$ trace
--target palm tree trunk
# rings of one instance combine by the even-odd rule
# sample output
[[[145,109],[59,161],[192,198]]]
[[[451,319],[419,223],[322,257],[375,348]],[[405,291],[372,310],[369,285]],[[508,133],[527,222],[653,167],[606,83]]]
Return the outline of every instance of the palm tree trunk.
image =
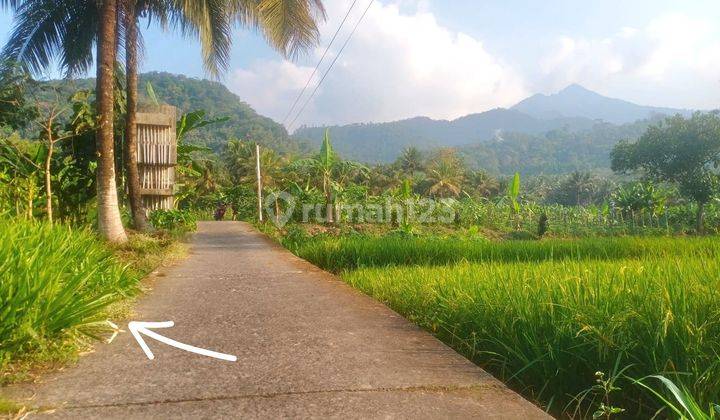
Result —
[[[137,129],[136,122],[138,87],[138,62],[137,58],[138,38],[138,30],[135,6],[135,0],[124,0],[126,25],[125,49],[126,55],[126,73],[127,105],[125,135],[125,166],[129,199],[133,220],[133,225],[135,229],[142,231],[147,230],[147,222],[140,192],[140,180],[137,153]]]
[[[97,172],[98,228],[100,235],[109,241],[118,243],[127,241],[127,236],[123,227],[119,209],[115,172],[114,151],[114,81],[113,76],[116,57],[117,0],[103,0],[100,10],[100,28],[98,36],[97,70],[96,93],[99,122],[96,138],[98,158],[97,163]]]

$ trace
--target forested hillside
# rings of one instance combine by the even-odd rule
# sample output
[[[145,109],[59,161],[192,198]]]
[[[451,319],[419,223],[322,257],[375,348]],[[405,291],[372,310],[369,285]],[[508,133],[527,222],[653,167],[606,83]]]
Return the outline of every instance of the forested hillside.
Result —
[[[420,117],[393,122],[383,123],[356,124],[330,127],[337,151],[343,155],[356,160],[375,163],[382,162],[386,163],[395,160],[404,148],[412,146],[422,149],[430,149],[438,147],[462,146],[492,139],[501,132],[514,132],[538,134],[554,129],[565,128],[576,130],[592,127],[593,120],[578,118],[560,118],[548,120],[537,119],[518,111],[505,109],[494,109],[486,112],[464,116],[454,120],[435,120],[425,117]],[[299,139],[308,139],[316,145],[322,137],[326,127],[307,127],[297,130],[293,136]]]
[[[472,168],[483,169],[491,173],[507,175],[519,171],[527,175],[550,174],[565,174],[577,171],[610,172],[610,152],[619,141],[629,139],[637,139],[650,125],[660,122],[660,117],[639,121],[631,124],[617,125],[606,123],[598,123],[589,129],[573,130],[566,128],[558,129],[535,135],[516,132],[503,133],[490,140],[457,148],[467,164]]]
[[[198,109],[204,109],[210,117],[229,117],[228,121],[208,127],[190,135],[190,141],[207,145],[217,152],[223,149],[228,140],[233,138],[257,142],[281,152],[297,152],[308,149],[289,137],[284,127],[267,117],[260,115],[239,97],[230,91],[221,83],[165,73],[152,72],[141,75],[141,86],[146,86],[147,82],[151,83],[159,99],[177,107],[185,112]]]
[[[225,122],[208,126],[201,130],[188,134],[187,141],[208,146],[217,152],[221,151],[229,139],[233,138],[253,141],[272,148],[280,152],[296,153],[308,150],[309,146],[289,137],[284,127],[271,119],[259,114],[221,83],[162,72],[153,72],[140,75],[139,91],[141,103],[149,103],[147,85],[149,81],[158,100],[180,108],[180,113],[202,109],[207,112],[208,117],[228,117]],[[79,89],[94,89],[95,80],[83,79],[42,82],[46,84],[51,83],[56,86],[57,96],[63,100],[68,98]],[[38,96],[48,99],[55,93],[47,89],[39,90]]]

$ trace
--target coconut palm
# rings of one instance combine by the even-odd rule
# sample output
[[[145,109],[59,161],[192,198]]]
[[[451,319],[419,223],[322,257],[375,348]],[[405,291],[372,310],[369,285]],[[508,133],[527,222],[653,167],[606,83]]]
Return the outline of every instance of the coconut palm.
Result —
[[[254,147],[249,142],[236,139],[232,139],[227,142],[222,156],[233,183],[238,184],[243,182],[255,173]]]
[[[98,216],[101,234],[112,241],[125,241],[126,236],[120,222],[116,187],[114,177],[112,141],[113,131],[112,73],[117,51],[118,17],[125,28],[126,58],[128,65],[128,92],[132,102],[126,124],[130,126],[130,151],[135,141],[134,118],[137,94],[137,49],[138,45],[137,18],[144,13],[164,24],[169,23],[181,29],[184,34],[196,36],[201,40],[205,68],[214,75],[227,66],[230,48],[232,24],[236,21],[245,26],[259,27],[272,46],[290,56],[316,43],[318,39],[317,18],[325,16],[321,0],[121,0],[119,13],[117,0],[0,0],[0,7],[11,7],[16,13],[16,26],[3,52],[4,56],[23,63],[34,71],[39,72],[47,68],[56,56],[68,75],[82,73],[92,64],[92,45],[97,44],[97,103],[100,122],[97,134],[98,152]],[[134,153],[129,153],[131,199],[134,215],[142,215],[138,191],[139,181]]]
[[[403,173],[407,176],[413,176],[417,172],[423,170],[423,157],[421,152],[416,147],[412,146],[403,150],[402,154],[400,156],[396,162],[396,164]]]
[[[500,185],[498,180],[483,170],[469,172],[466,176],[467,188],[471,194],[475,196],[488,198],[497,195],[500,190]]]
[[[438,152],[436,156],[432,159],[432,163],[428,166],[426,184],[427,182],[427,192],[430,196],[437,197],[457,197],[462,190],[462,186],[465,176],[465,168],[463,163],[453,149],[443,149]]]
[[[580,207],[584,202],[583,198],[589,196],[592,192],[595,186],[595,181],[589,172],[574,171],[567,179],[564,183],[568,194],[571,194],[575,205]]]
[[[67,76],[71,76],[86,71],[92,63],[92,46],[96,45],[97,53],[96,105],[98,118],[96,137],[98,155],[97,166],[98,223],[100,234],[112,242],[125,242],[127,238],[120,218],[114,162],[114,74],[117,51],[118,29],[118,0],[4,0],[0,6],[11,7],[15,12],[15,27],[2,53],[4,58],[22,63],[34,72],[39,73],[48,68],[56,57]],[[224,39],[209,38],[219,50],[229,43],[229,29],[212,31],[200,16],[195,16],[195,20],[175,20],[187,27],[199,27],[201,33],[210,31],[214,35],[224,36]],[[227,22],[223,11],[216,12]],[[195,2],[204,4],[209,0]],[[167,11],[163,8],[159,8],[162,13]]]

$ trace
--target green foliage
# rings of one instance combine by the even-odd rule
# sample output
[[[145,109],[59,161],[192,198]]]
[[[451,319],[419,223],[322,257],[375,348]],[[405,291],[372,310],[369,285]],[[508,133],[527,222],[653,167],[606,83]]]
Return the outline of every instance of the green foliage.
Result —
[[[508,188],[508,197],[512,205],[512,208],[515,214],[519,214],[520,210],[519,198],[520,194],[520,175],[518,171],[514,175],[513,179]]]
[[[454,149],[445,148],[439,150],[429,158],[429,162],[426,167],[427,171],[423,189],[426,194],[432,197],[444,198],[449,197],[458,197],[462,190],[463,184],[465,180],[465,165]]]
[[[637,384],[647,389],[663,403],[666,409],[664,415],[674,415],[681,419],[698,420],[713,420],[720,417],[720,405],[716,403],[711,403],[705,408],[699,403],[686,386],[682,385],[678,386],[670,379],[662,375],[651,375],[636,382]],[[654,379],[659,381],[663,385],[664,390],[658,390],[654,387],[648,384],[648,379]]]
[[[257,114],[251,107],[230,91],[221,83],[165,73],[152,72],[140,75],[141,83],[151,83],[157,96],[167,103],[177,107],[184,113],[200,109],[205,111],[205,118],[211,120],[223,118],[216,124],[206,127],[202,130],[188,133],[185,137],[186,143],[208,146],[217,153],[221,153],[227,141],[232,138],[248,140],[282,152],[297,152],[308,148],[289,137],[285,128],[268,118]]]
[[[676,183],[682,196],[698,202],[697,229],[701,234],[703,230],[704,205],[720,192],[720,180],[717,171],[720,167],[720,112],[702,113],[698,112],[688,119],[678,116],[666,119],[664,123],[650,127],[636,143],[624,142],[617,145],[612,153],[612,169],[619,172],[641,171],[646,176],[656,181]]]
[[[42,347],[66,335],[78,332],[93,334],[103,319],[103,311],[110,303],[136,292],[138,277],[127,271],[126,267],[115,259],[111,250],[101,243],[91,231],[74,230],[62,225],[50,227],[45,224],[3,219],[0,222],[0,299],[3,303],[0,318],[0,366],[10,362],[19,355]]]
[[[17,65],[9,63],[0,63],[0,128],[8,127],[14,129],[19,129],[26,126],[37,117],[37,110],[29,103],[26,92],[28,88],[33,82],[29,74]]]
[[[206,111],[201,109],[193,111],[183,114],[177,124],[176,130],[177,132],[177,140],[179,144],[188,133],[211,125],[225,122],[229,120],[229,117],[218,117],[210,119],[206,118]]]
[[[150,213],[149,220],[153,227],[171,232],[184,233],[196,230],[197,226],[196,218],[192,212],[185,210],[176,210],[156,210]]]
[[[541,213],[539,217],[538,224],[537,235],[540,239],[541,238],[547,233],[549,229],[548,224],[548,218],[546,213]]]
[[[514,110],[494,110],[485,113],[466,116],[453,121],[436,121],[425,118],[416,118],[388,123],[362,124],[329,127],[334,134],[336,151],[346,158],[368,163],[389,163],[403,158],[403,151],[410,149],[427,152],[443,147],[455,147],[471,169],[483,169],[494,175],[512,175],[516,170],[526,175],[553,174],[566,174],[576,170],[589,171],[607,170],[610,166],[609,154],[615,144],[621,140],[638,138],[655,119],[620,125],[616,125],[581,119],[536,120]],[[293,136],[298,139],[306,139],[317,144],[321,141],[326,127],[310,127],[297,130]]]

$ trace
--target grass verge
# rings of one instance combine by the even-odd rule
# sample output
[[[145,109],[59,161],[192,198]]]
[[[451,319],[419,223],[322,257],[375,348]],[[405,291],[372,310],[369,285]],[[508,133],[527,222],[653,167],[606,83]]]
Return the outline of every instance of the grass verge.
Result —
[[[174,239],[135,234],[126,245],[112,247],[100,241],[92,231],[57,225],[52,227],[42,223],[2,220],[0,224],[0,300],[4,303],[0,312],[0,372],[0,385],[31,379],[39,373],[59,367],[76,359],[81,352],[89,349],[93,341],[109,330],[108,319],[119,320],[130,314],[130,302],[142,290],[140,280],[164,261],[182,256],[185,247]]]

